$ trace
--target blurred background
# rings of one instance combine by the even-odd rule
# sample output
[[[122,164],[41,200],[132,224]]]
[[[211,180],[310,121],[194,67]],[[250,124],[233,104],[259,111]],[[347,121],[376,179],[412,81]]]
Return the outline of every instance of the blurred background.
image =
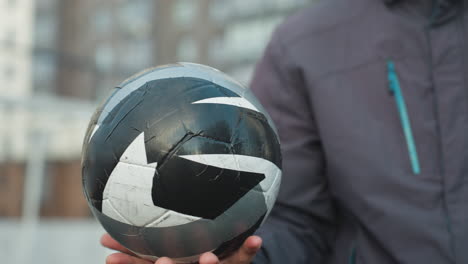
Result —
[[[0,0],[0,262],[17,264],[34,263],[60,264],[103,263],[108,252],[99,245],[99,237],[104,231],[92,217],[82,193],[80,160],[82,140],[89,120],[96,106],[112,88],[131,75],[147,67],[180,61],[203,63],[222,70],[245,84],[249,82],[255,63],[261,55],[274,27],[288,15],[313,1],[311,0],[119,0],[106,1],[84,0]]]

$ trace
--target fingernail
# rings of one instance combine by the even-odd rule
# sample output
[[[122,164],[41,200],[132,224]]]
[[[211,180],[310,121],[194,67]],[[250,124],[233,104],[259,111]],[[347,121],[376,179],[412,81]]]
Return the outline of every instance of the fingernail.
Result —
[[[260,237],[254,236],[250,238],[250,243],[249,243],[252,247],[252,248],[256,250],[260,248],[262,243],[262,239]]]
[[[205,254],[201,255],[200,260],[199,259],[200,264],[215,264],[219,263],[219,261],[217,257],[212,253],[208,252],[209,253],[203,253]]]
[[[155,264],[172,264],[174,263],[171,259],[166,257],[161,257],[163,258],[159,258],[156,262]]]

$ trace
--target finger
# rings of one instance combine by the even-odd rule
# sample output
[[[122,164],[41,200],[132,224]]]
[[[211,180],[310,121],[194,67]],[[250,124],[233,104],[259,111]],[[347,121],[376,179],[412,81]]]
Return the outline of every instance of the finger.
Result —
[[[238,251],[233,257],[234,258],[231,259],[236,261],[233,263],[245,264],[250,263],[255,255],[257,253],[261,246],[262,242],[261,238],[257,236],[250,236],[244,243]],[[227,262],[225,263],[229,263],[231,262]]]
[[[219,260],[217,256],[210,252],[202,254],[199,260],[199,264],[219,264]]]
[[[262,244],[262,239],[258,236],[250,236],[244,243],[242,247],[241,246],[241,251],[242,251],[246,254],[251,255],[255,255],[260,248]]]
[[[175,262],[171,260],[172,259],[165,257],[161,257],[163,258],[159,258],[155,263],[156,264],[175,264]]]
[[[100,241],[103,246],[108,248],[111,249],[119,251],[130,255],[135,256],[135,254],[126,248],[124,247],[118,242],[114,239],[108,234],[107,233],[103,235],[102,236],[100,240]]]
[[[152,262],[125,254],[123,253],[116,253],[109,255],[106,259],[106,264],[151,264]]]

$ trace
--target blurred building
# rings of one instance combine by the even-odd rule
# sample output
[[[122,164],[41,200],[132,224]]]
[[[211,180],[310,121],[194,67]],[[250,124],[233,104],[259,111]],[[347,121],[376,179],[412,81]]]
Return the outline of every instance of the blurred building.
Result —
[[[275,26],[288,15],[308,4],[312,0],[203,0],[197,1],[183,0],[167,1],[172,3],[171,11],[173,24],[170,30],[177,29],[177,34],[173,34],[173,43],[164,47],[166,49],[171,46],[175,48],[169,61],[189,61],[210,65],[227,73],[245,84],[249,82],[255,63],[259,58]]]
[[[80,159],[82,142],[87,124],[96,106],[112,88],[131,75],[147,67],[181,61],[201,63],[218,68],[244,83],[248,83],[255,63],[260,56],[274,27],[286,16],[314,0],[120,0],[104,1],[82,0],[0,0],[0,234],[0,253],[4,262],[21,264],[30,262],[54,264],[62,263],[64,258],[70,263],[84,263],[102,261],[107,253],[98,244],[99,234],[103,232],[99,225],[87,218],[90,214],[81,189],[81,170]],[[76,219],[64,223],[63,218]],[[60,220],[50,220],[51,216]]]
[[[33,3],[30,1],[1,1],[0,7],[0,121],[0,160],[4,161],[0,165],[0,215],[11,215],[16,216],[20,214],[20,210],[22,189],[22,177],[24,169],[21,163],[18,159],[24,152],[25,143],[21,139],[25,137],[27,133],[26,120],[27,119],[25,111],[18,109],[14,109],[12,102],[24,97],[28,96],[32,93],[31,72],[31,65],[32,57],[30,52],[24,52],[23,47],[32,45],[32,39]]]
[[[0,2],[0,121],[7,126],[0,127],[0,216],[20,216],[27,175],[35,175],[39,169],[42,176],[39,202],[41,215],[47,217],[79,217],[90,216],[81,191],[80,155],[82,140],[89,119],[97,103],[105,97],[109,90],[131,75],[147,67],[180,61],[187,61],[205,64],[218,68],[244,83],[248,83],[255,63],[261,54],[273,29],[284,17],[307,4],[310,0],[132,0],[97,1],[89,0],[9,0]],[[41,141],[48,142],[43,149],[38,149]],[[45,166],[33,167],[42,161]]]

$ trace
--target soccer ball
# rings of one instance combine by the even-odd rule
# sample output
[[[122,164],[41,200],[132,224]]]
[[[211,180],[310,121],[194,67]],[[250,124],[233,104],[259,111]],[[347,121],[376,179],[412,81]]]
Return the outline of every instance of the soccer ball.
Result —
[[[89,125],[83,145],[82,166],[84,192],[92,212],[110,235],[125,247],[142,257],[153,260],[163,256],[174,258],[178,263],[192,263],[197,261],[200,254],[211,251],[221,257],[225,257],[240,247],[244,240],[263,223],[273,206],[279,189],[281,177],[281,156],[278,136],[271,119],[250,91],[224,74],[210,67],[189,63],[179,63],[149,69],[134,76],[120,84],[96,111]]]

